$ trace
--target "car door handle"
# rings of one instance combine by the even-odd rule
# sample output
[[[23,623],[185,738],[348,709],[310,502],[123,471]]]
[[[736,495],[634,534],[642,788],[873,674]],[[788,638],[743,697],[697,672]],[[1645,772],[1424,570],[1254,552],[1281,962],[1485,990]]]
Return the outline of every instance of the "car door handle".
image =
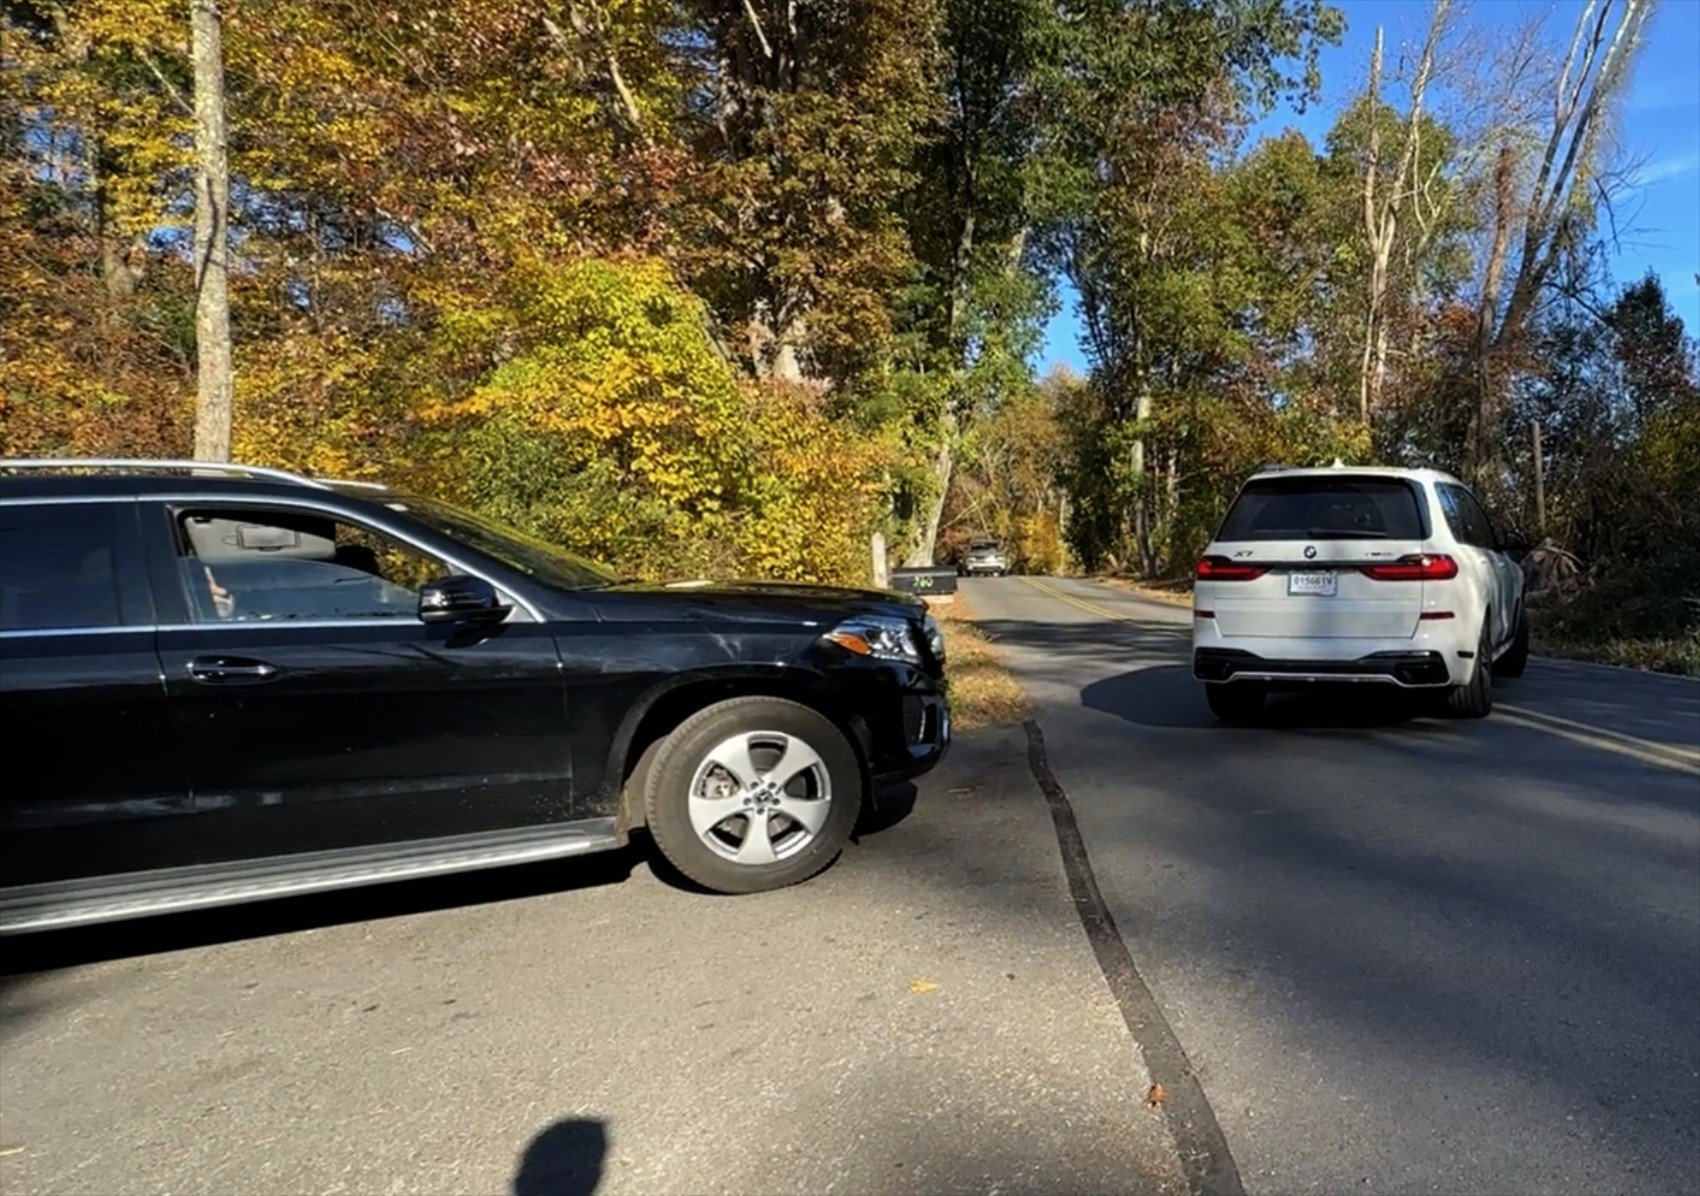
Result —
[[[200,657],[189,662],[188,673],[193,680],[205,684],[259,683],[273,679],[281,672],[276,666],[262,661],[238,657]]]

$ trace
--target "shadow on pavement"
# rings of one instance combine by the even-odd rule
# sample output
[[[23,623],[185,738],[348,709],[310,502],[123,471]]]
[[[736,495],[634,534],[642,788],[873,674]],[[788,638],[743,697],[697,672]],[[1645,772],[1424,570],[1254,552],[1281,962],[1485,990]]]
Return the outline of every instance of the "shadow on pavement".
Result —
[[[574,1118],[558,1121],[539,1133],[525,1150],[513,1180],[512,1196],[588,1196],[598,1188],[607,1151],[607,1134],[604,1124],[599,1120]]]
[[[123,922],[21,936],[11,940],[0,968],[0,993],[8,976],[116,959],[141,956],[357,922],[502,902],[625,882],[643,857],[634,846],[621,850],[556,861],[315,894]]]
[[[1239,731],[1247,728],[1222,725],[1208,708],[1203,687],[1184,665],[1164,665],[1137,670],[1089,684],[1081,690],[1081,705],[1146,726],[1169,728],[1207,728]],[[1357,689],[1273,694],[1254,726],[1286,728],[1357,728],[1391,726],[1427,715],[1422,698],[1387,688],[1367,686]]]

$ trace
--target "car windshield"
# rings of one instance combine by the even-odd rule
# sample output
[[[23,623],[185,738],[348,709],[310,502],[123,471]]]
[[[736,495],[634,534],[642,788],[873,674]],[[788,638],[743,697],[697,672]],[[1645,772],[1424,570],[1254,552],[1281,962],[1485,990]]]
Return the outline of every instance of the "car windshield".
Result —
[[[392,509],[403,511],[438,532],[463,543],[506,566],[544,584],[567,589],[593,589],[616,583],[616,574],[599,565],[538,538],[491,519],[435,500],[410,497],[389,503]]]
[[[1308,477],[1258,479],[1247,484],[1233,505],[1217,538],[1221,541],[1256,541],[1306,539],[1377,539],[1420,540],[1426,537],[1414,487],[1400,479],[1379,477]]]

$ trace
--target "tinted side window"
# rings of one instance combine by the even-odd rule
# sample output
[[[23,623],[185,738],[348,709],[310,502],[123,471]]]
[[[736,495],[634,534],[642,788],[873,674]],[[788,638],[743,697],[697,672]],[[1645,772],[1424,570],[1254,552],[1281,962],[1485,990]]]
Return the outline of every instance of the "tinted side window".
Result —
[[[1436,486],[1436,496],[1449,529],[1454,538],[1463,543],[1469,543],[1470,539],[1467,524],[1458,500],[1458,487],[1446,484],[1441,484]]]
[[[1426,530],[1414,489],[1401,479],[1374,477],[1307,477],[1258,479],[1247,484],[1234,503],[1217,538],[1224,541],[1376,538],[1419,540],[1425,538]]]
[[[1442,483],[1437,488],[1441,505],[1454,536],[1462,542],[1478,547],[1493,548],[1496,544],[1496,538],[1486,513],[1468,490],[1456,484]]]
[[[1483,548],[1497,549],[1500,541],[1492,520],[1485,509],[1469,490],[1462,488],[1460,497],[1464,510],[1467,523],[1474,537],[1474,543]]]
[[[403,543],[332,516],[306,512],[210,508],[180,512],[176,517],[180,572],[194,617],[199,622],[397,618],[415,618],[419,591],[426,582],[447,576],[450,570],[441,562]]]
[[[122,625],[116,557],[119,504],[0,505],[0,630],[42,630]]]

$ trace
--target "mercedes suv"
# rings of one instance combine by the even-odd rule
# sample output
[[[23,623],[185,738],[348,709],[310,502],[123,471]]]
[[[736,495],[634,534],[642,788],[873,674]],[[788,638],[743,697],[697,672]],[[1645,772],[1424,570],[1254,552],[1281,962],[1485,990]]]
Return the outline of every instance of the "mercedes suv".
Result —
[[[1499,529],[1473,494],[1457,479],[1435,470],[1337,467],[1265,470],[1246,481],[1195,572],[1193,666],[1216,716],[1230,722],[1255,716],[1271,689],[1345,683],[1365,683],[1433,692],[1459,716],[1480,717],[1491,712],[1493,676],[1520,677],[1529,654],[1522,571],[1513,554],[1520,547]]]
[[[889,593],[786,584],[629,584],[560,548],[434,500],[254,468],[178,462],[0,461],[0,734],[11,770],[0,794],[0,931],[33,930],[580,854],[620,846],[640,827],[679,872],[711,890],[746,893],[804,880],[836,858],[874,786],[931,769],[951,738],[940,635],[920,601]]]

